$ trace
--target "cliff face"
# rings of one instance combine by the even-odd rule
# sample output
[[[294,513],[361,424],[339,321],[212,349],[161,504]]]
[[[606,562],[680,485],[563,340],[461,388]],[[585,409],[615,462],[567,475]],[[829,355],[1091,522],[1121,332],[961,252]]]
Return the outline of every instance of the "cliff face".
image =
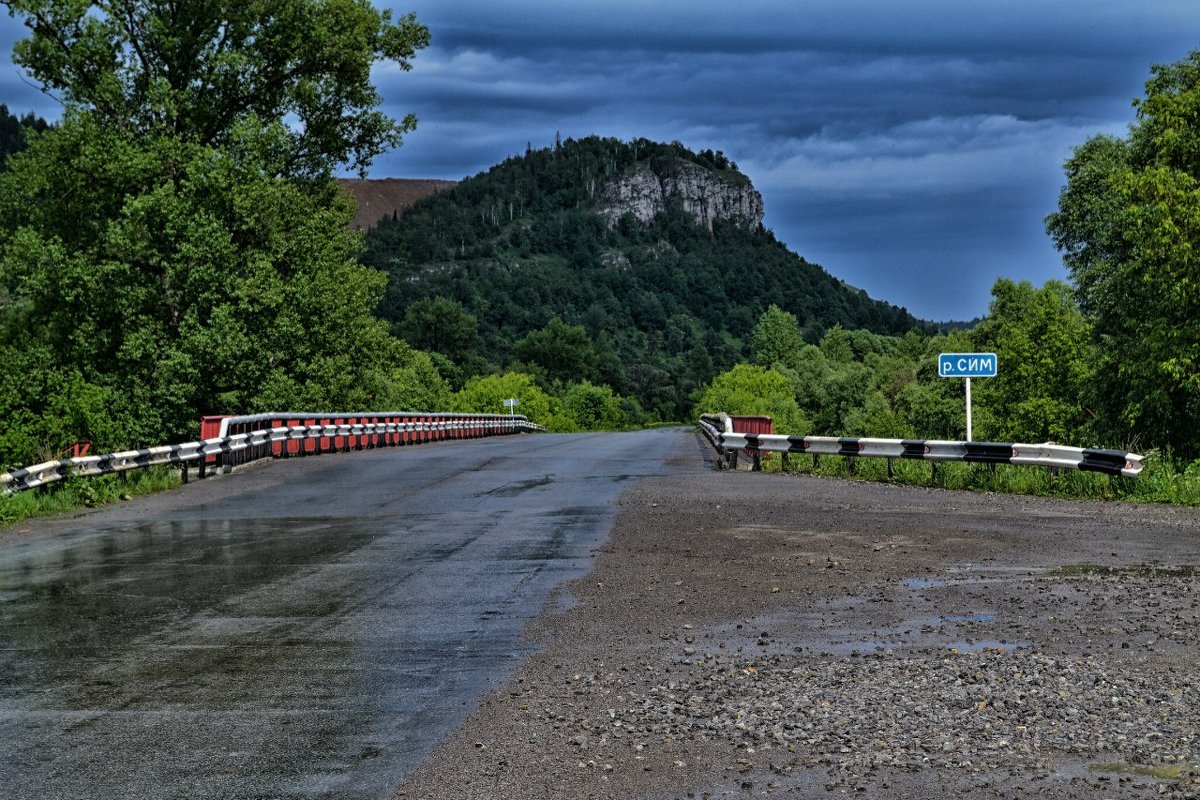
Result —
[[[720,176],[702,166],[686,161],[678,161],[660,174],[643,165],[607,183],[603,188],[597,211],[614,228],[624,214],[630,213],[643,225],[648,225],[672,203],[677,203],[701,225],[711,231],[715,220],[730,222],[749,230],[756,230],[763,220],[763,203],[761,195],[747,180],[743,183]]]

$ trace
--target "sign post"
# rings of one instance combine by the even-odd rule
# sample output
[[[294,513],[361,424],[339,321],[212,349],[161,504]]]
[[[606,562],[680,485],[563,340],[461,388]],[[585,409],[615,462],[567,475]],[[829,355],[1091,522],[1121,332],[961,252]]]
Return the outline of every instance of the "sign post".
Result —
[[[949,378],[961,377],[966,379],[965,393],[966,397],[966,441],[973,441],[972,418],[971,382],[972,377],[996,377],[998,369],[998,360],[995,353],[941,353],[938,357],[938,377]]]
[[[503,400],[503,405],[508,408],[510,416],[515,414],[514,410],[515,406],[519,405],[519,400],[514,398],[511,398]]]

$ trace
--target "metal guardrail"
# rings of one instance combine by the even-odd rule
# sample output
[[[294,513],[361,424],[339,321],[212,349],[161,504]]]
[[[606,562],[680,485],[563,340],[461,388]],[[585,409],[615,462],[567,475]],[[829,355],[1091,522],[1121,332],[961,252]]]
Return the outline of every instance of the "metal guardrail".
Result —
[[[77,476],[95,476],[154,466],[184,465],[196,461],[203,478],[209,465],[223,469],[261,458],[294,456],[459,439],[544,431],[542,427],[528,421],[524,416],[401,412],[325,414],[266,414],[226,418],[219,436],[192,442],[98,455],[56,460],[0,474],[0,493],[11,494]],[[327,424],[317,420],[335,420]]]
[[[734,452],[743,449],[753,452],[806,453],[814,456],[873,457],[889,459],[889,475],[893,459],[913,459],[934,462],[956,461],[977,463],[1026,465],[1097,472],[1115,476],[1136,477],[1144,467],[1144,456],[1122,451],[1079,448],[1050,443],[1036,444],[836,437],[733,433],[726,415],[704,415],[699,422],[701,430],[719,452]]]

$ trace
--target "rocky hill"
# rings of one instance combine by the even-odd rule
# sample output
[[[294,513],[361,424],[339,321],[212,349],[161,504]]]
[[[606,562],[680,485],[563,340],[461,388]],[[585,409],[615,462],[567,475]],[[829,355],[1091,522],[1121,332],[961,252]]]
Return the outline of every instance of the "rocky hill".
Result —
[[[414,204],[397,222],[386,219],[367,236],[366,262],[389,273],[390,285],[382,315],[394,322],[398,332],[418,345],[442,353],[462,375],[503,368],[539,369],[535,348],[568,333],[562,326],[586,333],[591,354],[579,357],[576,378],[593,380],[634,398],[660,419],[681,419],[688,409],[692,390],[746,356],[753,327],[771,303],[795,314],[812,342],[834,325],[895,335],[927,326],[899,307],[872,299],[794,253],[762,227],[764,201],[747,176],[720,152],[692,152],[681,145],[591,137],[527,152]]]

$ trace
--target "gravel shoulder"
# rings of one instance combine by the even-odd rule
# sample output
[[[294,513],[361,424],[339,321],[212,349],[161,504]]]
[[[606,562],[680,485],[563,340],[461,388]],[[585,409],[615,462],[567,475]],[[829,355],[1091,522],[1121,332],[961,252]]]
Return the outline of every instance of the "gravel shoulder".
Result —
[[[810,477],[686,470],[672,476],[645,479],[623,495],[618,519],[590,574],[560,593],[526,635],[542,647],[481,703],[458,730],[395,792],[395,798],[684,798],[765,796],[1134,798],[1200,798],[1200,512],[1190,509],[977,494]]]

